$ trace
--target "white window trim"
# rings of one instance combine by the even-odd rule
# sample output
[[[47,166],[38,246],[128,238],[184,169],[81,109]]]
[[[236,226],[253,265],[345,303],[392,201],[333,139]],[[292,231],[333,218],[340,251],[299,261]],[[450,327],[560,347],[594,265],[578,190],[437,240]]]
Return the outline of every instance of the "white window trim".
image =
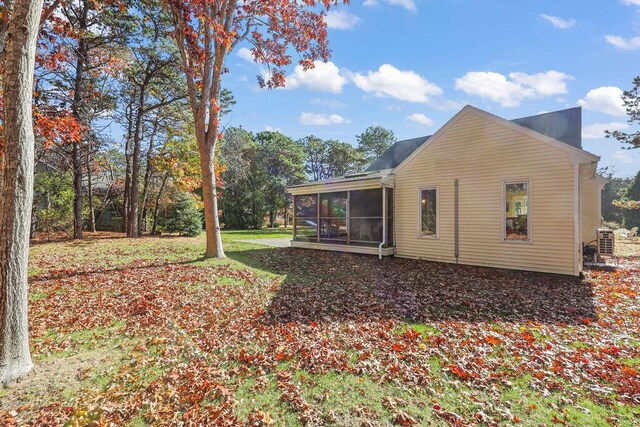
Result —
[[[501,208],[501,242],[509,244],[533,244],[532,233],[532,213],[533,211],[531,179],[526,178],[524,179],[515,179],[503,180],[501,184],[502,201]],[[527,230],[528,236],[527,240],[507,240],[506,235],[506,184],[520,184],[525,182],[527,185]]]
[[[423,187],[419,187],[417,192],[418,198],[418,238],[425,239],[432,239],[436,240],[439,239],[439,229],[440,209],[439,190],[439,186],[425,186]],[[423,234],[422,227],[422,190],[435,190],[436,194],[436,231],[435,235],[431,235]]]

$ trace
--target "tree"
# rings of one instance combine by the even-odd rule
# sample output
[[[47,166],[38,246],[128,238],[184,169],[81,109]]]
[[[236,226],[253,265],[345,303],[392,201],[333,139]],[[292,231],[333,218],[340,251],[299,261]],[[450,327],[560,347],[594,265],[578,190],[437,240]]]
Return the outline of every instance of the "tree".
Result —
[[[370,163],[384,153],[396,140],[396,138],[393,131],[380,126],[370,126],[361,134],[357,136],[358,149],[362,154],[366,162]]]
[[[122,12],[127,8],[122,0],[108,0],[99,2],[91,0],[60,1],[59,13],[53,14],[43,31],[49,37],[42,37],[39,55],[41,61],[46,65],[38,79],[47,80],[45,85],[39,85],[38,97],[46,97],[45,104],[63,114],[69,113],[84,129],[90,129],[93,122],[115,108],[112,85],[114,76],[126,65],[120,58],[119,47],[125,44],[130,28],[127,22],[127,15]],[[85,132],[81,140],[72,142],[68,147],[60,147],[63,155],[69,158],[69,163],[74,175],[74,238],[82,238],[83,224],[83,174],[90,156],[85,150],[96,149],[90,145],[98,139],[89,132]]]
[[[358,172],[363,168],[366,162],[361,152],[348,143],[335,140],[326,140],[327,150],[327,157],[328,159],[326,171],[329,178],[346,175],[346,174]]]
[[[640,227],[640,171],[639,171],[626,191],[621,199],[614,201],[614,205],[623,209],[624,224],[625,228]]]
[[[196,236],[200,234],[202,230],[202,215],[196,206],[196,202],[192,194],[182,192],[178,192],[174,197],[172,201],[169,205],[164,220],[165,221],[164,228],[167,231],[173,233],[177,232],[181,235],[188,236]]]
[[[362,152],[354,148],[350,144],[334,140],[324,141],[317,137],[313,136],[309,136],[300,140],[299,143],[304,149],[306,170],[312,180],[323,180],[359,171],[365,165],[365,160]]]
[[[34,183],[34,205],[36,208],[34,212],[36,219],[36,229],[49,235],[53,231],[61,231],[68,232],[71,224],[73,224],[73,201],[74,195],[73,188],[71,184],[72,178],[69,173],[53,171],[43,171],[35,174]]]
[[[284,67],[292,63],[291,53],[295,50],[300,56],[299,64],[306,70],[313,68],[315,60],[328,60],[329,52],[324,11],[336,4],[336,0],[307,1],[249,0],[241,2],[237,0],[164,0],[171,9],[174,26],[172,33],[178,46],[187,80],[189,103],[193,114],[200,161],[205,214],[207,257],[224,257],[220,228],[215,176],[216,151],[220,138],[221,86],[223,74],[227,71],[225,60],[228,54],[244,40],[251,45],[254,59],[269,68],[269,76],[257,78],[261,86],[272,88],[285,86]]]
[[[5,2],[0,28],[3,74],[2,158],[0,164],[0,217],[2,221],[0,225],[0,383],[7,384],[29,372],[33,367],[29,351],[27,309],[27,269],[29,237],[33,191],[34,139],[32,111],[33,78],[35,63],[36,42],[43,4],[43,0],[17,0]]]
[[[221,163],[225,167],[222,176],[225,187],[221,199],[222,217],[225,227],[238,229],[259,228],[262,224],[267,211],[265,194],[262,190],[265,186],[266,174],[262,169],[258,158],[258,148],[253,134],[241,128],[230,128],[225,131],[220,150]]]
[[[623,92],[622,100],[628,116],[629,116],[628,122],[632,124],[636,124],[640,125],[640,76],[636,76],[633,81],[633,89]],[[628,133],[619,130],[615,131],[606,131],[606,137],[608,138],[612,137],[619,141],[620,143],[629,145],[628,149],[635,149],[640,148],[640,131],[633,133]]]
[[[621,200],[614,202],[615,205],[624,209],[624,217],[625,227],[631,228],[640,224],[640,171],[627,191],[625,197]],[[628,122],[632,124],[640,125],[640,76],[636,76],[633,81],[633,88],[628,91],[624,91],[622,98],[627,114],[629,117]],[[640,148],[640,131],[633,133],[628,133],[620,131],[606,131],[607,138],[612,137],[621,143],[627,145],[626,149],[636,149]]]
[[[615,177],[613,167],[607,166],[598,169],[598,174],[608,179],[608,183],[603,188],[601,196],[602,216],[603,221],[610,222],[614,222],[620,225],[623,225],[623,209],[615,205],[614,202],[625,196],[626,192],[632,181],[630,178],[623,178]]]
[[[153,150],[153,141],[158,131],[157,116],[148,117],[157,110],[185,98],[183,87],[184,84],[178,73],[177,67],[179,59],[174,47],[170,44],[166,34],[161,30],[168,24],[169,18],[154,0],[140,1],[131,13],[135,29],[128,45],[131,64],[125,74],[125,90],[131,98],[130,113],[132,127],[129,133],[131,153],[130,164],[130,178],[126,181],[125,191],[127,198],[125,217],[127,237],[137,237],[141,234],[140,181],[142,162],[142,143],[145,132],[149,137],[150,150]],[[152,123],[148,124],[150,118]]]
[[[265,176],[263,191],[267,202],[270,226],[275,227],[275,216],[279,210],[283,209],[286,211],[289,206],[290,198],[286,192],[286,187],[303,182],[305,178],[303,161],[304,157],[303,147],[292,139],[278,132],[272,131],[264,131],[256,134],[258,164]]]
[[[328,178],[327,165],[328,160],[326,143],[321,139],[312,135],[301,139],[299,143],[303,146],[305,154],[305,164],[307,173],[308,173],[313,181],[322,180]]]

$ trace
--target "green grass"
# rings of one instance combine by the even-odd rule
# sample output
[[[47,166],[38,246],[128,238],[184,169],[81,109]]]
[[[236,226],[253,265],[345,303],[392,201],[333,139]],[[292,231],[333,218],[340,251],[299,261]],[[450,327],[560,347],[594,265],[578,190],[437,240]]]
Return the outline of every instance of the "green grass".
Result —
[[[225,367],[230,373],[224,385],[233,393],[235,404],[234,415],[245,421],[252,410],[259,409],[269,413],[277,426],[301,426],[297,411],[283,397],[277,382],[278,370],[295,371],[292,382],[299,388],[300,396],[320,414],[325,423],[337,425],[359,425],[367,421],[382,425],[392,425],[399,411],[408,414],[422,425],[444,425],[433,409],[435,403],[450,412],[462,414],[468,419],[485,407],[474,402],[506,408],[525,425],[553,425],[555,417],[566,417],[569,425],[606,426],[614,417],[620,426],[635,426],[640,418],[640,409],[616,403],[609,405],[589,399],[587,393],[581,394],[568,405],[564,392],[544,392],[531,386],[532,378],[529,373],[511,379],[511,386],[500,385],[492,392],[493,384],[481,388],[456,379],[446,370],[454,361],[440,353],[421,360],[430,371],[430,381],[422,387],[407,384],[398,379],[381,381],[386,372],[383,366],[375,375],[332,371],[313,374],[303,369],[296,369],[298,358],[277,365],[260,374],[254,368],[227,361]],[[291,237],[290,229],[225,230],[222,234],[228,259],[204,259],[204,237],[149,237],[136,240],[120,238],[39,244],[31,248],[30,276],[63,275],[70,269],[81,269],[93,266],[118,274],[118,268],[131,265],[171,263],[205,267],[224,265],[239,269],[249,268],[261,278],[284,280],[302,290],[315,289],[319,280],[328,283],[319,291],[329,300],[342,291],[341,281],[366,278],[369,273],[346,265],[331,271],[308,271],[303,268],[284,265],[282,271],[261,264],[256,254],[266,254],[272,248],[243,240]],[[93,390],[106,390],[119,386],[123,378],[142,390],[180,363],[189,363],[186,355],[167,352],[171,345],[150,345],[146,337],[124,335],[125,325],[121,320],[109,325],[66,333],[52,328],[31,341],[33,346],[44,346],[35,359],[36,364],[62,362],[76,355],[95,351],[114,352],[110,362],[97,364],[80,383],[49,396],[71,404]],[[407,320],[395,322],[389,332],[401,335],[412,329],[422,336],[421,347],[437,336],[447,337],[445,323],[418,323]],[[252,286],[249,282],[222,273],[212,281],[175,283],[185,291],[197,293],[213,286],[241,287]],[[488,362],[498,359],[517,365],[510,353],[500,345],[484,355]],[[537,343],[552,342],[556,338],[549,331],[526,327],[532,331]],[[244,348],[248,353],[275,351],[248,338]],[[39,288],[29,295],[32,303],[40,302],[52,293]],[[146,426],[145,411],[136,414],[129,422],[130,426]],[[206,356],[231,360],[228,348],[220,348]],[[502,332],[510,328],[508,324],[496,322],[486,324],[487,330]],[[565,345],[578,349],[588,347],[584,342],[572,337]],[[348,366],[354,369],[360,349],[345,349],[352,359]],[[628,358],[623,362],[632,367],[640,366],[640,358]],[[465,307],[442,307],[443,311],[457,312]],[[570,394],[576,390],[576,385],[564,384]],[[135,377],[119,377],[123,369]],[[146,350],[135,350],[140,343],[146,343]],[[630,340],[630,346],[639,346],[640,341]],[[568,337],[574,326],[565,326]],[[267,305],[273,294],[265,294]],[[80,278],[73,286],[83,286]],[[8,395],[0,390],[0,398]]]

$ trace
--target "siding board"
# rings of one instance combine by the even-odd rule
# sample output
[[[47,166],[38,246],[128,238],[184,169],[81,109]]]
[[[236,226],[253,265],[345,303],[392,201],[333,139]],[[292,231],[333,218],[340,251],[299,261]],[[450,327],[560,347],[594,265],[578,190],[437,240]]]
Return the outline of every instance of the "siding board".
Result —
[[[467,113],[463,115],[444,133],[397,172],[395,184],[395,225],[397,256],[456,263],[454,255],[453,205],[454,179],[459,179],[459,262],[464,264],[568,274],[574,274],[574,167],[564,152],[556,148],[474,114]],[[531,184],[530,214],[531,218],[530,243],[511,243],[502,241],[502,182],[516,179],[528,179]],[[439,190],[439,239],[418,238],[419,214],[418,187],[437,186]]]

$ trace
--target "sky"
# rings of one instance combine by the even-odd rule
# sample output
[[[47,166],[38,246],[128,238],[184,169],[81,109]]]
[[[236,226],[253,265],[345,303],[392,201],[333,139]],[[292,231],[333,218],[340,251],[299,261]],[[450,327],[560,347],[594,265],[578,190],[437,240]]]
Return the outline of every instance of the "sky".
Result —
[[[232,91],[237,101],[232,113],[225,117],[225,126],[242,126],[251,131],[276,130],[294,138],[314,135],[324,139],[338,139],[356,145],[356,136],[373,124],[392,129],[399,140],[433,134],[465,105],[469,104],[508,119],[579,106],[583,106],[583,148],[602,157],[600,166],[614,165],[616,176],[632,176],[640,169],[640,150],[625,150],[618,141],[604,138],[604,129],[632,131],[621,100],[622,90],[631,89],[633,78],[640,74],[640,0],[353,0],[350,5],[333,8],[326,17],[332,54],[328,63],[317,63],[313,70],[305,72],[293,64],[289,69],[286,88],[271,90],[259,89],[256,77],[264,73],[264,66],[254,63],[248,46],[240,46],[226,59],[229,70],[222,85]]]

